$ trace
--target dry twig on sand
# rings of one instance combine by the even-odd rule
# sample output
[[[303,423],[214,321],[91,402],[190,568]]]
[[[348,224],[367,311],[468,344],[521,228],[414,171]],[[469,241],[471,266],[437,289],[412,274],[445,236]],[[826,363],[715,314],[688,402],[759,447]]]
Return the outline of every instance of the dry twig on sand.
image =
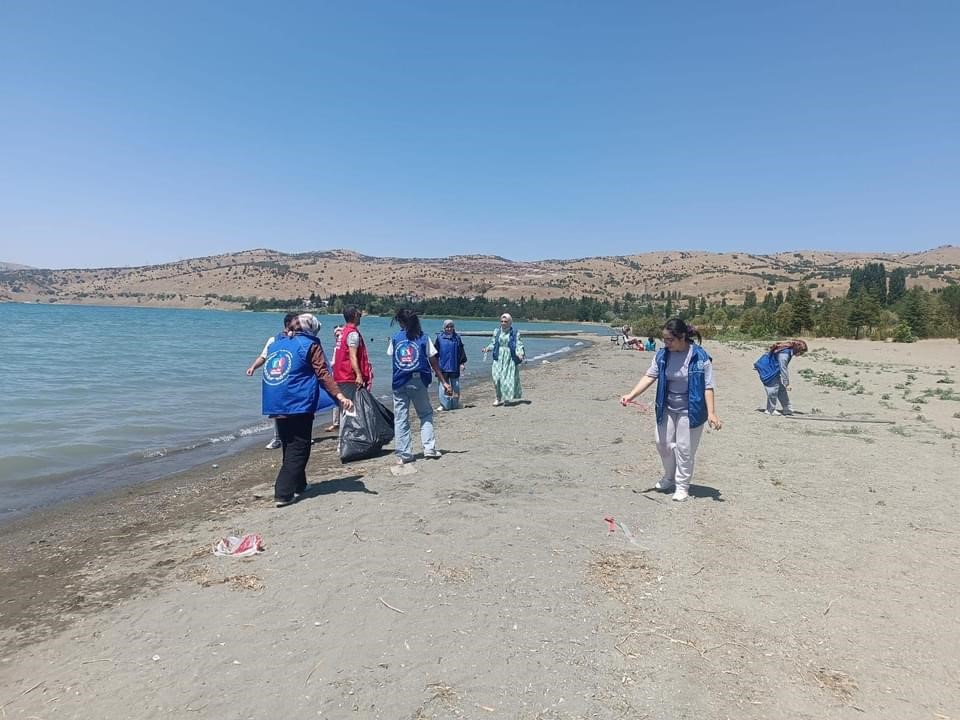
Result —
[[[383,605],[391,610],[400,614],[405,614],[405,611],[393,606],[388,603],[381,597],[377,598]]]
[[[0,710],[2,710],[16,700],[26,695],[34,690],[44,683],[45,681],[41,680],[34,685],[20,693],[20,694],[12,698],[1,705],[0,706]]]

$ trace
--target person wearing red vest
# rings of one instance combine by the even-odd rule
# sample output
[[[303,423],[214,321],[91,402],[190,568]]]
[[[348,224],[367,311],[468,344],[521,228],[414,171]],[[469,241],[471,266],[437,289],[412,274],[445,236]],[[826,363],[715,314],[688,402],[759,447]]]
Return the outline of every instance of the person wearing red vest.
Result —
[[[363,386],[371,390],[373,379],[373,368],[369,360],[364,341],[358,327],[362,316],[361,312],[358,308],[351,306],[345,309],[343,313],[345,324],[342,330],[335,355],[333,370],[334,379],[338,384],[342,393],[352,401],[357,387]]]

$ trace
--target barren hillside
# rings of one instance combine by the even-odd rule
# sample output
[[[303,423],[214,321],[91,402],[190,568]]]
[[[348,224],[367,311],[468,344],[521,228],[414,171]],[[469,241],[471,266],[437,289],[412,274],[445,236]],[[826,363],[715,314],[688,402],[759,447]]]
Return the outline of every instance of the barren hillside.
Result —
[[[803,251],[764,255],[677,251],[518,263],[498,256],[474,255],[413,259],[369,257],[345,249],[293,254],[261,249],[141,267],[54,270],[0,266],[0,301],[233,308],[253,299],[321,296],[359,290],[385,295],[413,293],[420,296],[555,297],[584,295],[612,299],[631,293],[636,295],[678,291],[682,294],[740,303],[745,292],[783,288],[802,280],[816,285],[816,291],[834,295],[845,293],[850,269],[868,262],[884,262],[889,270],[900,266],[908,270],[908,285],[921,285],[929,289],[960,281],[960,246],[944,246],[920,253],[876,254]]]

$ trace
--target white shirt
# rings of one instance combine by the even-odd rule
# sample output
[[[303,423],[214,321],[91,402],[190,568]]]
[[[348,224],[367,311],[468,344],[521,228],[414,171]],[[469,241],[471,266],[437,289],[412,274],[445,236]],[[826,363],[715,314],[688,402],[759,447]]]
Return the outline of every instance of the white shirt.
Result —
[[[266,342],[260,355],[261,358],[266,359],[268,356],[268,349],[270,345],[274,342],[275,338],[276,337],[272,336],[266,340]]]

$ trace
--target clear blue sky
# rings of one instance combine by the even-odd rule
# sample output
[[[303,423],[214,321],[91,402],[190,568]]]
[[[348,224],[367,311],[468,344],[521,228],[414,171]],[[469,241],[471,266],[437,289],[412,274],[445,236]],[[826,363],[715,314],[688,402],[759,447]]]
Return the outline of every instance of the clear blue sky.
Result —
[[[0,260],[53,268],[140,264],[259,247],[295,252],[343,247],[375,255],[420,256],[489,252],[517,259],[635,253],[657,249],[701,249],[764,252],[812,248],[860,251],[918,250],[960,240],[960,2],[841,1],[798,2],[416,2],[76,2],[7,0],[0,5]]]

